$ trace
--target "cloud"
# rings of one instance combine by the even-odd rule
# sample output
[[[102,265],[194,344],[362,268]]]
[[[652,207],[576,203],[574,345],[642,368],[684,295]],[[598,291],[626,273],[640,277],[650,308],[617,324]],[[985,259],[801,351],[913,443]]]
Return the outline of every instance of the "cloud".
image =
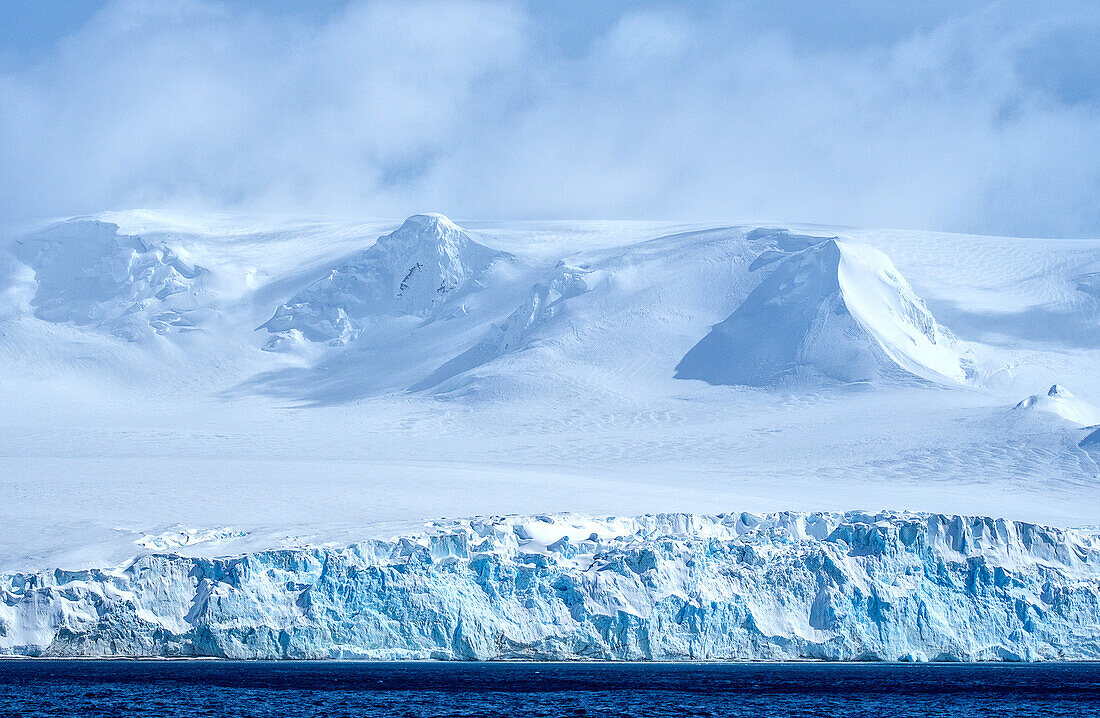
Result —
[[[1100,115],[1094,47],[1100,14],[1092,3],[949,5],[885,12],[880,4],[849,1],[829,13],[810,3],[694,3],[677,9],[637,2],[592,14],[564,3],[553,17],[545,6],[490,2],[347,3],[318,19],[212,2],[130,2],[111,4],[44,58],[0,77],[0,207],[7,216],[61,215],[112,207],[164,205],[399,216],[428,208],[467,218],[643,218],[798,221],[1036,235],[1100,235]]]
[[[491,82],[494,72],[507,70],[523,46],[522,15],[505,5],[490,3],[419,3],[402,7],[382,2],[350,5],[319,26],[301,26],[213,2],[127,2],[110,5],[46,61],[27,71],[0,79],[0,152],[9,171],[3,208],[12,212],[66,213],[119,205],[189,202],[218,206],[255,205],[322,211],[363,206],[376,213],[387,208],[370,204],[386,177],[445,150],[458,125],[472,121],[478,84]]]
[[[640,61],[645,62],[679,57],[687,50],[694,27],[679,14],[667,11],[645,10],[625,13],[608,32],[606,45],[610,52],[626,61]]]

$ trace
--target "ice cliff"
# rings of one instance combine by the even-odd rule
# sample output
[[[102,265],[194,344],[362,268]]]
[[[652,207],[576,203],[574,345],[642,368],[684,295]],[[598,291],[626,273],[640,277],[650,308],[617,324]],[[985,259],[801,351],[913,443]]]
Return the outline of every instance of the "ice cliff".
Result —
[[[707,516],[678,514],[595,519],[576,515],[482,519],[435,524],[421,535],[336,548],[277,549],[230,558],[187,558],[170,554],[149,554],[114,570],[52,571],[0,578],[0,654],[63,656],[219,656],[241,658],[503,659],[644,659],[1023,660],[1100,658],[1100,544],[1087,534],[998,519],[904,513],[793,514]]]

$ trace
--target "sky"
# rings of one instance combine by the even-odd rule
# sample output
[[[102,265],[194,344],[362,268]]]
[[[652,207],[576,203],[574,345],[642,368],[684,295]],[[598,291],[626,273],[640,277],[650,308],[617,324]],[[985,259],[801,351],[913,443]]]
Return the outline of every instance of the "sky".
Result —
[[[137,207],[395,218],[436,210],[458,219],[639,219],[815,223],[1028,236],[1100,236],[1100,3],[1090,0],[888,3],[877,0],[732,0],[724,2],[453,1],[293,0],[0,0],[0,221],[23,221]]]

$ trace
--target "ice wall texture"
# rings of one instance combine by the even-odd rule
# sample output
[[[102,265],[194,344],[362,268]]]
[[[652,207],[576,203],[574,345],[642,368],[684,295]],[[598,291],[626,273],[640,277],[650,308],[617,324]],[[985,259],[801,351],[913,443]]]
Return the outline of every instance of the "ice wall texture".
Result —
[[[340,549],[321,548],[269,551],[220,560],[149,554],[120,569],[6,575],[0,583],[0,653],[56,656],[218,656],[236,658],[500,659],[505,658],[645,660],[767,659],[894,660],[1040,660],[1100,658],[1100,546],[1091,535],[998,519],[904,513],[793,514],[705,516],[682,514],[596,519],[576,515],[460,521],[437,525],[423,535],[389,541],[368,541]]]

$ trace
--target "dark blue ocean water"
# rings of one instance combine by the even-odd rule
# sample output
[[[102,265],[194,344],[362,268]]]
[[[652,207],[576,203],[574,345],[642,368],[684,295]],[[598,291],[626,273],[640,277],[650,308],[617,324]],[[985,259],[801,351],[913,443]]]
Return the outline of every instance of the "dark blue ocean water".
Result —
[[[509,716],[887,716],[894,718],[909,716],[1026,716],[1033,718],[1100,716],[1100,665],[684,664],[631,664],[445,663],[80,661],[0,660],[0,715],[6,716]]]

